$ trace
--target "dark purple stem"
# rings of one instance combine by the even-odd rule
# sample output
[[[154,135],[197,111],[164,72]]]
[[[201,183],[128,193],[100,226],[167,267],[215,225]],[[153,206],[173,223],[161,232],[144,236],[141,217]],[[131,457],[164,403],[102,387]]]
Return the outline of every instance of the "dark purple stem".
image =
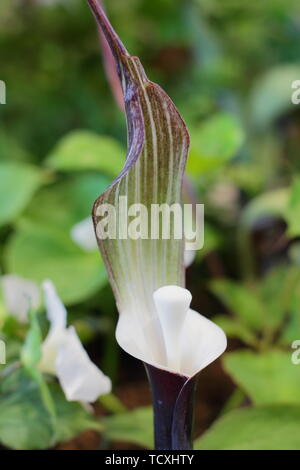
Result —
[[[196,378],[188,378],[182,375],[174,374],[147,364],[145,364],[147,373],[151,386],[153,399],[154,417],[155,450],[187,450],[192,449],[192,432],[193,422],[194,394],[196,386]]]

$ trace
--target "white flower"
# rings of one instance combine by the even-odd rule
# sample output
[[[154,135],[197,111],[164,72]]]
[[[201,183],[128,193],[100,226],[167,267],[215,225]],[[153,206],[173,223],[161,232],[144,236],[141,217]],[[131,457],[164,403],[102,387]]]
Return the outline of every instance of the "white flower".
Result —
[[[73,226],[71,230],[71,237],[74,242],[85,251],[93,251],[98,247],[93,224],[92,217],[88,217]]]
[[[143,321],[143,316],[126,312],[121,312],[116,333],[116,337],[119,344],[125,351],[137,358],[156,367],[189,377],[194,376],[223,353],[227,345],[226,336],[220,327],[197,312],[189,308],[192,297],[189,291],[179,286],[164,286],[155,291],[153,296],[156,314]]]
[[[57,294],[51,281],[45,281],[43,284],[47,314],[51,326],[48,334],[42,346],[42,358],[39,365],[41,371],[56,375],[68,400],[71,401],[94,402],[100,395],[109,393],[111,390],[111,382],[90,359],[83,347],[73,326],[67,328],[67,313],[65,308]]]
[[[37,310],[40,305],[40,293],[38,285],[31,281],[27,280],[15,275],[4,275],[1,279],[2,288],[4,297],[5,306],[9,314],[16,317],[19,321],[23,323],[27,321],[28,311],[30,309]]]

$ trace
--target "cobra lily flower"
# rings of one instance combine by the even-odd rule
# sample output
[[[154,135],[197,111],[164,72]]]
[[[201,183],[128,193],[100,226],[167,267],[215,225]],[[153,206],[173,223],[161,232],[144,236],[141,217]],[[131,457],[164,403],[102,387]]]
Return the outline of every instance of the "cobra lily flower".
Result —
[[[53,284],[49,281],[44,281],[43,286],[48,320],[51,324],[49,332],[42,346],[42,357],[39,365],[39,369],[44,372],[51,374],[56,375],[66,396],[67,400],[72,401],[80,401],[86,403],[94,402],[101,395],[111,392],[111,382],[89,358],[80,341],[80,340],[73,326],[67,327],[67,312],[56,292]]]
[[[117,237],[103,237],[100,228],[103,206],[109,205],[119,208],[120,196],[126,196],[129,207],[138,203],[149,209],[152,204],[165,204],[169,206],[181,202],[182,181],[189,145],[189,136],[185,125],[171,100],[159,86],[149,81],[138,58],[130,56],[111,26],[97,0],[88,0],[98,24],[101,28],[112,50],[123,91],[128,131],[128,151],[124,169],[112,184],[97,200],[93,209],[93,220],[100,250],[104,259],[120,315],[116,331],[116,338],[120,346],[128,353],[144,362],[151,384],[154,404],[155,444],[157,449],[187,449],[191,447],[191,437],[193,406],[193,394],[198,373],[220,355],[226,347],[226,337],[219,327],[198,313],[190,309],[191,295],[184,287],[184,238],[178,240],[175,236],[165,239],[161,236],[148,239],[124,237],[124,217],[118,210],[116,219]]]

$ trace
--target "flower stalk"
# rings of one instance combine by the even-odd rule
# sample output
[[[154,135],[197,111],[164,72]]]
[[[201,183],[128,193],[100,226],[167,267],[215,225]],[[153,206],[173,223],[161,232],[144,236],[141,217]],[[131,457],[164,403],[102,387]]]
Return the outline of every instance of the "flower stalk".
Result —
[[[154,420],[155,448],[158,450],[188,450],[192,449],[192,439],[194,407],[194,401],[197,381],[196,377],[190,379],[184,376],[165,371],[146,364],[145,366],[151,387],[153,399],[154,415]]]

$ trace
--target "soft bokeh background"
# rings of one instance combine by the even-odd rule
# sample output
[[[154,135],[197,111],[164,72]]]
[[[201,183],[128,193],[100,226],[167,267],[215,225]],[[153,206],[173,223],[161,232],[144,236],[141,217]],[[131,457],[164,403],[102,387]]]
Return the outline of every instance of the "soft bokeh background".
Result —
[[[202,448],[300,448],[300,442],[293,430],[300,424],[300,366],[291,364],[292,342],[300,338],[300,162],[300,107],[291,103],[292,82],[300,79],[300,8],[297,0],[255,0],[248,2],[233,0],[111,0],[104,5],[112,23],[131,54],[139,56],[150,79],[159,83],[172,98],[190,129],[191,150],[187,171],[193,197],[206,206],[205,246],[187,272],[187,284],[193,295],[193,307],[222,325],[229,337],[229,352],[201,374],[197,396],[196,435],[202,434],[217,417],[219,424],[196,445]],[[126,128],[123,114],[116,104],[105,75],[94,21],[85,0],[0,0],[0,77],[7,85],[7,105],[0,105],[0,275],[14,274],[39,283],[48,277],[54,282],[69,311],[69,322],[75,325],[92,358],[113,380],[115,393],[126,408],[137,414],[119,414],[121,404],[96,404],[97,416],[107,415],[106,430],[102,436],[89,431],[59,447],[72,449],[101,447],[130,448],[134,445],[149,446],[149,409],[135,410],[150,404],[151,399],[142,365],[120,351],[113,336],[117,313],[98,250],[74,239],[74,227],[90,215],[92,203],[120,171],[126,151]],[[2,294],[0,313],[2,336],[8,344],[8,361],[14,365],[29,326],[12,317]],[[269,443],[264,441],[284,418],[287,428],[286,441],[277,435]],[[2,421],[0,413],[0,441],[11,442],[3,437],[12,418]],[[13,425],[26,427],[22,407]],[[256,422],[256,442],[249,429],[249,422]],[[40,322],[43,332],[47,325],[41,306]],[[34,431],[31,435],[31,447],[36,448]]]

